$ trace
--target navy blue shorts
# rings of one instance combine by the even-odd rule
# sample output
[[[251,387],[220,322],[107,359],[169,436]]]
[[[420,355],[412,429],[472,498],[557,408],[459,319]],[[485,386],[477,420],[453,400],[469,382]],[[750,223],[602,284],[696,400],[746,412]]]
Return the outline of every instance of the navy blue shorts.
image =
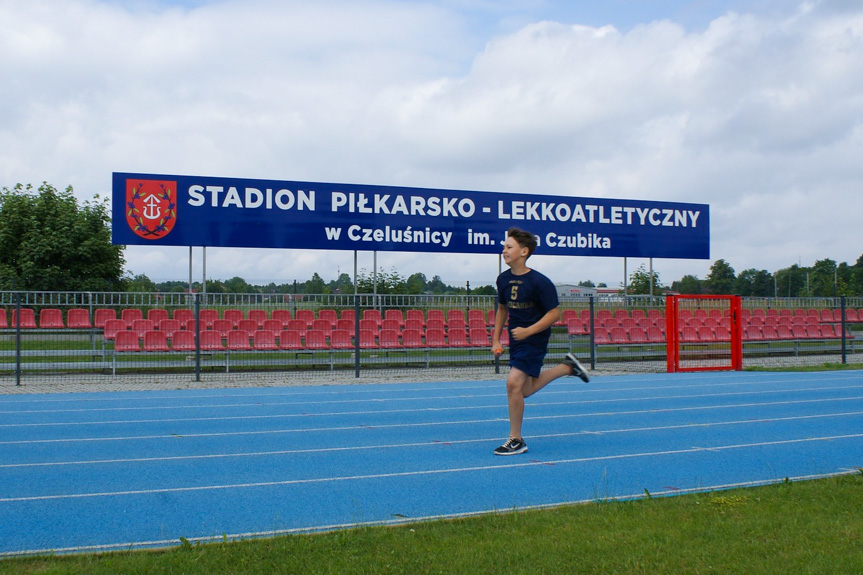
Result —
[[[545,355],[546,355],[548,346],[548,337],[541,337],[533,336],[526,340],[516,341],[511,336],[509,346],[509,352],[510,358],[509,363],[510,367],[514,367],[524,372],[529,376],[534,377],[538,377],[542,368]]]

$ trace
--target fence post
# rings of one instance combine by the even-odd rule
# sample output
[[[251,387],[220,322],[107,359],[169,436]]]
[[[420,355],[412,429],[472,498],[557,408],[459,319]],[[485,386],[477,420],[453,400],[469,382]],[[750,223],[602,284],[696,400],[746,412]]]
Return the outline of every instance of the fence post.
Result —
[[[195,381],[200,383],[201,377],[201,357],[200,334],[200,294],[195,292],[194,297],[195,344]]]
[[[360,378],[360,312],[359,295],[355,292],[354,297],[355,334],[354,348],[355,368],[355,378]]]
[[[596,360],[595,329],[595,303],[594,296],[592,293],[589,297],[589,328],[590,334],[589,338],[590,346],[590,360],[591,370],[596,370]]]
[[[16,386],[21,386],[21,295],[16,286],[15,297],[15,307],[16,313],[15,329],[16,327],[15,336],[16,362],[15,375],[16,373]]]
[[[841,336],[841,364],[847,364],[846,331],[846,300],[844,295],[840,297],[841,323],[840,322]]]

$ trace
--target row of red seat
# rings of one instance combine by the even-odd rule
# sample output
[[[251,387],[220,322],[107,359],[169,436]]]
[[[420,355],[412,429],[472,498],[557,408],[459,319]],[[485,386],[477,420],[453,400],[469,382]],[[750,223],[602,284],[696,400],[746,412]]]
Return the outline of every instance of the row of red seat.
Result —
[[[751,326],[744,328],[742,336],[743,341],[783,341],[806,340],[833,340],[842,338],[841,326],[823,323],[818,325],[770,326]],[[628,329],[621,327],[606,328],[597,326],[594,336],[594,343],[598,345],[619,344],[663,344],[667,341],[665,328],[657,326],[646,328],[635,326]],[[699,327],[688,326],[682,327],[679,333],[679,341],[685,343],[702,343],[731,342],[731,331],[725,326],[714,327],[703,325]],[[852,333],[846,332],[846,339],[855,339]],[[583,333],[575,333],[571,335],[590,335]]]
[[[21,308],[21,328],[75,329],[104,328],[109,320],[122,319],[129,328],[135,320],[148,319],[157,327],[163,319],[176,319],[182,326],[195,317],[191,309],[181,308],[170,314],[167,309],[151,308],[145,313],[139,308],[124,308],[119,315],[113,308],[97,308],[91,321],[89,309],[81,308],[69,309],[64,316],[63,311],[56,308],[40,309],[38,325],[35,311],[30,308]],[[256,329],[263,328],[266,321],[273,320],[280,322],[282,328],[287,328],[290,321],[303,322],[306,329],[312,329],[315,321],[328,322],[331,329],[336,328],[339,320],[354,321],[354,310],[321,309],[317,312],[305,309],[296,310],[278,309],[269,312],[263,309],[253,309],[246,312],[240,309],[226,309],[221,314],[217,309],[208,308],[200,311],[202,326],[211,329],[217,320],[230,320],[234,329],[239,329],[241,320],[256,321]],[[411,309],[407,310],[389,309],[382,314],[378,309],[364,309],[361,318],[376,322],[382,329],[384,321],[389,321],[401,328],[408,327],[408,322],[425,327],[474,327],[481,322],[493,326],[495,311],[471,310],[429,310]],[[842,321],[841,310],[821,309],[783,309],[753,310],[743,309],[743,322],[757,324],[760,320],[765,323],[801,320],[837,323]],[[662,310],[615,310],[601,309],[596,312],[595,324],[610,328],[618,326],[628,328],[635,324],[645,328],[665,322]],[[706,310],[681,310],[680,316],[683,321],[714,319],[721,322],[724,315],[720,309]],[[569,325],[580,321],[586,325],[590,318],[590,310],[564,310],[559,325]],[[0,307],[0,329],[17,326],[16,310],[12,309],[7,322],[7,311]],[[863,323],[863,309],[848,308],[845,312],[845,322],[850,323]]]
[[[150,320],[156,327],[165,319],[178,320],[182,326],[195,317],[193,311],[182,307],[170,314],[166,309],[154,308],[145,312],[137,308],[125,308],[119,314],[112,308],[99,308],[95,310],[91,321],[89,310],[82,308],[68,309],[65,320],[61,309],[47,308],[40,310],[38,325],[35,311],[30,308],[21,308],[21,327],[29,329],[40,328],[60,329],[64,328],[83,329],[95,328],[104,329],[108,321],[121,319],[130,328],[135,321]],[[242,321],[255,321],[258,328],[263,328],[265,321],[278,321],[283,329],[288,327],[288,322],[302,322],[306,329],[311,329],[315,321],[328,322],[332,330],[339,320],[355,321],[354,309],[348,309],[338,312],[333,309],[324,309],[317,311],[302,309],[298,310],[276,309],[271,313],[263,309],[253,309],[246,312],[240,309],[226,309],[221,314],[217,309],[208,308],[199,311],[202,327],[211,328],[217,320],[230,321],[234,329],[238,329]],[[424,327],[429,323],[457,327],[481,322],[485,324],[494,323],[494,311],[470,310],[466,314],[461,310],[404,310],[386,310],[383,315],[376,309],[364,309],[360,319],[374,321],[380,329],[384,321],[396,322],[400,328],[405,327],[407,321],[418,322]],[[7,311],[0,307],[0,328],[15,327],[18,322],[16,310],[12,309],[7,322]]]
[[[355,340],[347,330],[339,329],[332,330],[328,335],[322,330],[282,330],[278,332],[263,329],[250,332],[238,329],[228,331],[226,336],[215,330],[200,330],[200,347],[202,351],[209,351],[336,350],[355,350]],[[488,332],[485,327],[467,330],[455,329],[447,331],[440,329],[426,330],[425,334],[416,329],[396,330],[392,329],[372,330],[360,330],[359,345],[361,349],[402,349],[460,347],[466,348],[491,347]],[[195,335],[192,331],[178,330],[169,337],[168,332],[160,330],[148,330],[140,334],[131,330],[119,330],[114,335],[114,350],[120,352],[146,351],[150,352],[195,351]]]
[[[833,321],[825,322],[817,316],[809,315],[805,316],[744,316],[743,321],[743,326],[770,326],[775,327],[782,325],[789,327],[796,325],[801,326],[818,326],[826,323],[835,324]],[[637,319],[628,318],[621,320],[611,317],[604,317],[595,321],[595,326],[610,329],[618,327],[629,329],[637,326],[646,329],[653,327],[660,327],[665,330],[665,319],[645,317]],[[731,322],[730,317],[707,317],[689,316],[682,318],[681,325],[689,327],[699,328],[704,326],[713,328],[722,327],[730,328]],[[589,333],[589,323],[580,318],[570,318],[565,323],[571,335],[575,335]]]

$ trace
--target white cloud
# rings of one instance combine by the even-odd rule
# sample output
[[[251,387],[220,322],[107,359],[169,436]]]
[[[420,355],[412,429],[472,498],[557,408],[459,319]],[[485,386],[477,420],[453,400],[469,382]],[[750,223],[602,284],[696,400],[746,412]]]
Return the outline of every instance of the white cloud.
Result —
[[[60,188],[71,183],[82,197],[108,193],[112,170],[377,184],[697,202],[711,204],[712,260],[723,258],[737,269],[775,269],[826,258],[854,263],[863,251],[860,195],[863,94],[863,9],[849,2],[812,2],[761,13],[717,13],[707,27],[694,30],[668,19],[649,19],[632,27],[588,26],[573,22],[535,21],[495,36],[481,36],[508,26],[475,25],[480,16],[511,22],[525,17],[512,7],[456,2],[291,2],[230,0],[189,8],[90,0],[12,2],[0,0],[0,106],[0,185],[47,180]],[[207,276],[226,279],[238,275],[250,280],[304,280],[316,272],[328,280],[353,269],[353,253],[210,249]],[[405,276],[418,271],[453,283],[490,284],[498,266],[494,256],[379,254],[379,266],[398,269]],[[546,258],[533,262],[556,280],[621,283],[623,263],[610,258]],[[156,279],[183,279],[188,275],[187,249],[128,248],[128,268]],[[664,283],[690,273],[704,278],[712,261],[654,261]],[[360,267],[371,269],[371,254],[361,254]]]

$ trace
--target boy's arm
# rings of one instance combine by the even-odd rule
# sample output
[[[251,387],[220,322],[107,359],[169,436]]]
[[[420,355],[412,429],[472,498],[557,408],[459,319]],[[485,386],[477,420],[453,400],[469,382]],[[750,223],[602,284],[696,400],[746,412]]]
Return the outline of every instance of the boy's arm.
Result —
[[[500,340],[504,324],[505,325],[508,315],[508,310],[505,304],[498,303],[495,315],[495,323],[492,338],[492,349],[502,348]]]
[[[516,340],[521,340],[543,331],[549,328],[560,319],[560,311],[559,307],[555,307],[547,312],[541,319],[529,327],[521,328],[514,328],[511,333]]]

